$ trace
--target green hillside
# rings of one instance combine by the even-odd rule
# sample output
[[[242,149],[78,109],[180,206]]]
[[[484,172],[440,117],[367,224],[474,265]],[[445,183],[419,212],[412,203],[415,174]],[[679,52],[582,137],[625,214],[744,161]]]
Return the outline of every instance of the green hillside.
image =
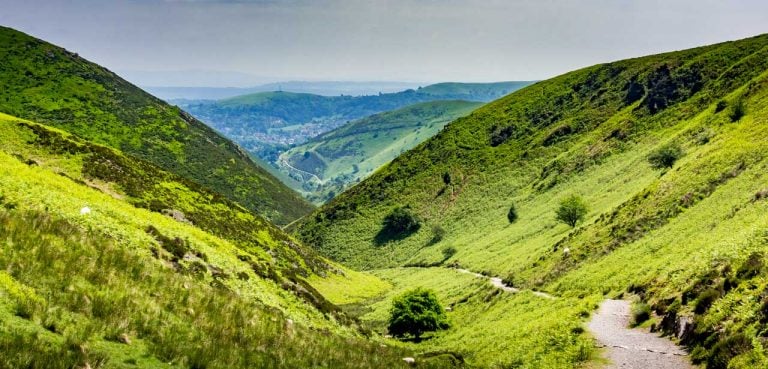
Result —
[[[339,128],[312,139],[306,143],[293,148],[281,155],[278,161],[282,171],[291,176],[299,186],[293,188],[298,191],[305,192],[310,200],[321,203],[332,198],[351,184],[360,181],[397,156],[436,134],[447,124],[479,107],[482,103],[463,101],[437,101],[417,104],[393,111],[378,114],[351,122]]]
[[[58,130],[6,115],[0,115],[0,296],[0,368],[134,368],[228,368],[285,367],[352,368],[407,367],[401,357],[415,355],[409,348],[387,346],[376,337],[366,337],[358,326],[319,293],[330,282],[341,289],[331,296],[348,302],[377,295],[390,287],[376,278],[347,270],[321,259],[268,222],[222,197],[146,162]],[[440,358],[421,360],[422,367],[445,367]]]
[[[742,368],[767,367],[764,338],[768,329],[766,249],[768,245],[768,156],[768,35],[745,40],[593,66],[532,85],[485,106],[445,127],[439,134],[401,156],[298,223],[295,234],[328,257],[354,267],[373,270],[399,287],[428,284],[436,287],[448,301],[474,307],[479,320],[494,306],[506,303],[508,312],[541,308],[522,297],[497,297],[473,303],[473,295],[456,296],[441,265],[451,265],[502,277],[519,288],[543,290],[558,297],[558,304],[550,304],[536,316],[505,315],[506,334],[516,336],[515,347],[528,347],[543,330],[530,328],[546,324],[564,335],[561,341],[551,336],[552,342],[580,342],[584,329],[567,329],[578,318],[568,307],[583,306],[591,308],[603,297],[633,296],[649,303],[659,317],[653,323],[673,336],[685,327],[681,340],[692,349],[691,359],[710,368]],[[425,346],[474,353],[476,362],[489,362],[507,367],[572,367],[583,358],[550,352],[551,365],[539,366],[525,352],[501,351],[493,359],[483,353],[483,333],[473,339],[471,325],[446,332]],[[582,197],[590,210],[574,229],[554,219],[560,201],[574,194]],[[402,206],[422,225],[405,231],[383,227],[385,217]],[[406,265],[425,267],[432,272],[415,279]],[[362,316],[381,321],[380,312]],[[508,216],[513,205],[517,219]],[[455,315],[470,314],[455,308]],[[368,304],[376,311],[379,302]]]
[[[216,101],[178,101],[179,106],[241,145],[251,153],[267,162],[275,162],[279,153],[297,144],[304,143],[309,139],[337,128],[351,121],[379,113],[398,109],[417,103],[441,100],[491,101],[532,83],[521,81],[517,82],[483,83],[444,83],[393,93],[358,96],[323,96],[314,94],[285,92],[280,91],[255,93]]]
[[[119,149],[207,187],[280,224],[285,224],[309,212],[312,206],[252,161],[240,148],[188,114],[153,97],[107,70],[85,60],[76,54],[8,28],[0,28],[0,84],[0,112],[64,129],[85,139]]]

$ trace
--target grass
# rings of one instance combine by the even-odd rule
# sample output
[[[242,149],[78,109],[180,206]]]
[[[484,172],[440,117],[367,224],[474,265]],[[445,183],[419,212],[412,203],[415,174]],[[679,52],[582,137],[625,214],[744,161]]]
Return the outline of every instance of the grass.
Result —
[[[134,207],[122,200],[59,175],[40,165],[29,165],[6,153],[0,153],[0,293],[0,347],[3,351],[0,368],[28,367],[67,368],[89,365],[95,368],[202,368],[280,367],[357,368],[404,367],[401,357],[412,355],[408,349],[382,345],[377,340],[364,337],[355,329],[339,324],[332,314],[319,311],[273,279],[263,278],[244,255],[257,256],[258,252],[248,253],[230,242],[163,215]],[[374,277],[348,272],[354,282],[377,283]],[[180,249],[169,249],[164,243],[175,239],[184,246]],[[82,215],[79,210],[86,205],[93,209],[90,214]],[[436,361],[423,361],[421,366],[441,365]]]
[[[3,26],[0,30],[0,59],[5,60],[0,69],[0,83],[7,88],[0,89],[0,112],[63,129],[86,140],[118,149],[213,190],[279,224],[286,224],[311,211],[312,206],[252,161],[243,150],[188,114],[155,98],[105,69],[87,61],[76,54]]]
[[[486,274],[504,277],[518,288],[544,290],[575,306],[588,305],[602,296],[615,297],[633,291],[661,317],[686,317],[695,323],[695,333],[686,339],[697,359],[716,367],[725,360],[735,367],[765,366],[761,337],[768,329],[761,308],[766,272],[738,273],[743,265],[757,265],[749,256],[766,246],[765,190],[768,96],[768,37],[764,35],[740,41],[594,66],[538,83],[489,104],[448,125],[442,132],[402,155],[295,225],[296,234],[323,254],[348,266],[369,270],[414,265],[454,264]],[[428,225],[408,237],[383,244],[375,242],[385,216],[398,206],[408,206]],[[559,201],[574,194],[584,198],[590,210],[583,222],[573,229],[554,220]],[[490,326],[477,330],[479,336],[462,342],[467,352],[482,353],[487,344],[480,335],[491,336],[507,332]],[[685,154],[655,168],[647,161],[650,154],[674,144]],[[560,321],[557,311],[568,307],[551,304],[551,318],[531,321]],[[514,203],[518,217],[511,225],[507,218],[510,203]],[[441,277],[425,275],[417,281],[395,276],[416,285]],[[728,352],[720,342],[740,342],[739,350]],[[517,311],[525,301],[513,299],[506,311]],[[458,251],[446,261],[441,251],[449,246]],[[535,358],[523,357],[518,365],[535,367]],[[437,243],[432,241],[435,226],[445,230]],[[532,338],[515,337],[515,344],[527,347]],[[736,104],[743,115],[736,121],[729,115]],[[451,332],[435,337],[434,342],[450,341]],[[696,309],[697,300],[709,306]],[[443,180],[445,173],[450,173],[450,184]],[[578,341],[579,332],[568,337]]]

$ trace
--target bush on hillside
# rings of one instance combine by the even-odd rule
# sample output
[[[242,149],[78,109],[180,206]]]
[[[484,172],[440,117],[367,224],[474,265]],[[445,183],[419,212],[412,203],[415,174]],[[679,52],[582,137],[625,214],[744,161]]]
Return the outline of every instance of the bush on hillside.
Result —
[[[385,217],[383,222],[384,228],[393,233],[399,234],[416,232],[420,227],[420,222],[417,216],[407,207],[398,207]]]
[[[518,216],[515,205],[513,203],[508,211],[507,218],[509,222],[510,223],[514,223],[518,218]]]
[[[745,102],[743,98],[739,98],[733,105],[730,112],[729,117],[732,122],[736,122],[740,120],[746,113],[746,107]]]
[[[578,222],[582,221],[588,212],[588,207],[585,201],[579,195],[571,195],[561,201],[560,206],[556,212],[556,219],[574,228]]]
[[[446,232],[445,230],[442,226],[438,225],[433,225],[432,228],[432,234],[433,234],[432,238],[429,242],[430,245],[432,245],[440,242],[445,236]]]
[[[455,247],[451,246],[450,246],[443,249],[442,252],[444,259],[443,261],[445,261],[449,259],[455,255],[458,251]]]
[[[651,318],[651,308],[648,304],[640,302],[634,305],[632,309],[632,323],[634,326],[638,326]]]
[[[672,168],[677,160],[683,155],[683,150],[677,143],[670,143],[659,148],[651,153],[648,157],[648,161],[654,169]]]
[[[411,336],[418,341],[425,332],[431,332],[449,328],[448,320],[444,309],[440,304],[434,292],[423,288],[418,288],[413,290],[407,291],[401,295],[393,299],[388,326],[388,330],[390,334],[396,337],[401,337]]]
[[[705,313],[720,296],[720,292],[718,290],[710,288],[705,290],[700,294],[696,300],[694,308],[694,312],[697,314],[701,314]]]

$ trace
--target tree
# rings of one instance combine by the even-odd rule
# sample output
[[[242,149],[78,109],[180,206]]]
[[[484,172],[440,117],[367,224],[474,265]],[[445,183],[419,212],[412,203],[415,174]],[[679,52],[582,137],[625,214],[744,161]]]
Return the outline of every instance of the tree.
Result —
[[[452,180],[451,176],[449,172],[445,172],[442,177],[443,181],[445,185],[451,185],[452,181]]]
[[[576,195],[571,195],[561,201],[560,206],[556,212],[556,218],[560,221],[574,228],[578,222],[582,220],[588,212],[588,206],[582,198]]]
[[[661,147],[649,154],[648,161],[654,169],[672,168],[677,160],[683,155],[683,150],[677,143],[671,143]]]
[[[518,218],[518,217],[515,205],[513,204],[512,204],[508,212],[507,216],[509,223],[514,223]]]
[[[418,288],[413,290],[407,291],[393,300],[390,315],[388,329],[389,333],[396,337],[404,337],[410,335],[418,341],[423,333],[446,329],[450,326],[448,322],[446,314],[433,291],[421,288]]]
[[[389,214],[384,219],[383,226],[389,232],[396,234],[407,233],[411,233],[416,231],[420,228],[420,224],[419,220],[408,207],[397,207]]]

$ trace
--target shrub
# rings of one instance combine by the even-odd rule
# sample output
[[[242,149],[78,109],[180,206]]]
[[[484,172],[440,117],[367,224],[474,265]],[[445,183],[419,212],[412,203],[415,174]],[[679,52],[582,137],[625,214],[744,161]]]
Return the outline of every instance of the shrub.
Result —
[[[740,120],[746,113],[746,107],[745,102],[743,98],[739,98],[733,105],[730,112],[729,117],[732,122],[736,122]]]
[[[726,369],[733,358],[750,350],[752,346],[751,340],[743,333],[736,333],[730,335],[716,343],[712,348],[709,356],[707,360],[707,369]]]
[[[578,222],[582,220],[588,212],[588,207],[583,199],[576,195],[571,195],[561,201],[560,206],[556,212],[556,219],[574,228]]]
[[[632,324],[636,326],[643,323],[651,318],[651,308],[648,304],[640,302],[634,305],[632,309]]]
[[[752,278],[758,275],[764,266],[763,257],[762,253],[758,252],[752,252],[749,256],[745,262],[741,265],[736,274],[738,279],[747,279]]]
[[[452,246],[450,246],[443,249],[442,252],[444,259],[444,261],[449,259],[455,255],[458,252],[456,248]]]
[[[442,177],[443,181],[445,185],[451,185],[452,181],[452,179],[450,173],[446,172],[445,172]]]
[[[663,146],[652,152],[648,157],[648,161],[654,169],[672,168],[675,163],[683,154],[682,148],[677,143],[672,143]]]
[[[433,225],[432,228],[432,233],[433,235],[431,240],[429,241],[430,245],[432,245],[440,242],[445,236],[446,232],[444,228],[439,225]]]
[[[396,337],[404,337],[408,335],[412,336],[418,341],[424,332],[430,332],[448,328],[449,325],[445,311],[439,302],[433,291],[421,288],[408,291],[393,299],[388,326],[389,333]]]
[[[510,223],[514,223],[518,218],[518,216],[515,205],[513,203],[508,211],[507,218],[509,222]]]
[[[706,312],[712,305],[716,299],[720,297],[720,292],[717,290],[711,288],[706,290],[705,290],[700,294],[696,300],[694,310],[695,314],[702,314]]]
[[[416,232],[420,227],[420,222],[416,215],[407,207],[397,207],[389,214],[384,218],[384,228],[390,232],[398,234]]]
[[[718,113],[724,110],[728,105],[726,101],[725,100],[721,100],[717,102],[715,109],[715,113]]]

